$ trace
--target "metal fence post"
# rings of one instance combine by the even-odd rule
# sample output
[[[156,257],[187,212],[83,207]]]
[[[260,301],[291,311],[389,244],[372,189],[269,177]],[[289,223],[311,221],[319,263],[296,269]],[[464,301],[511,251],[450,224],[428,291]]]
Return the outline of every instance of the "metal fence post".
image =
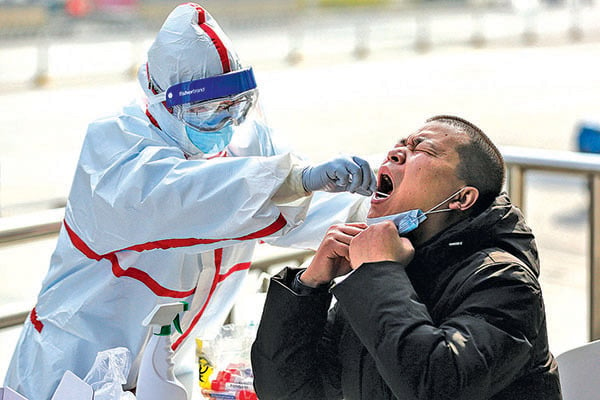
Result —
[[[572,41],[581,41],[583,37],[583,34],[580,22],[580,0],[570,0],[570,10],[571,22],[568,33],[569,37]]]
[[[600,339],[600,208],[600,174],[596,173],[589,175],[590,199],[589,216],[590,242],[589,255],[590,259],[588,279],[589,289],[589,340],[595,340]]]
[[[48,33],[44,33],[42,40],[38,43],[37,48],[36,70],[35,75],[33,78],[33,84],[37,87],[41,87],[47,85],[49,82],[49,56],[50,38]]]
[[[432,46],[431,32],[430,27],[430,19],[427,10],[418,9],[415,18],[416,29],[415,36],[415,47],[416,51],[420,52],[424,52],[429,50]]]
[[[522,42],[526,45],[532,45],[537,41],[536,24],[537,15],[538,11],[537,6],[531,5],[527,5],[522,11],[522,16],[524,27],[522,33]]]
[[[358,23],[355,28],[355,44],[353,54],[356,59],[363,59],[367,57],[369,53],[369,42],[370,30],[368,24]]]
[[[507,188],[512,203],[518,207],[524,212],[525,201],[524,188],[524,170],[521,166],[517,165],[511,165],[509,168],[509,176]]]
[[[481,3],[477,3],[473,8],[472,13],[472,20],[473,22],[470,43],[475,47],[480,47],[484,46],[486,41],[484,31],[484,12]]]
[[[285,56],[285,60],[288,64],[293,65],[300,63],[303,59],[303,55],[302,50],[304,38],[303,23],[301,18],[298,14],[290,23],[288,26],[288,43],[289,49],[287,55]]]

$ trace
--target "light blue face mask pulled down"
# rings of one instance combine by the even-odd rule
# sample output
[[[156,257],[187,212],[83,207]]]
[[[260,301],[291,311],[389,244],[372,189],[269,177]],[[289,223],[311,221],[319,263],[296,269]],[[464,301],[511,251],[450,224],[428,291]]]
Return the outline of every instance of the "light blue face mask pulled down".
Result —
[[[396,214],[373,218],[367,218],[366,223],[370,225],[389,220],[393,222],[396,226],[398,230],[399,235],[404,235],[416,229],[419,225],[421,223],[427,219],[427,215],[420,209],[411,210]]]
[[[195,146],[205,154],[213,154],[222,151],[230,142],[234,133],[233,124],[229,123],[217,131],[199,131],[185,124],[185,129],[188,137]]]
[[[393,222],[397,227],[399,235],[402,236],[416,229],[422,222],[426,220],[428,214],[452,211],[451,209],[447,209],[435,210],[460,192],[465,188],[463,187],[441,202],[427,211],[428,212],[424,212],[420,209],[414,209],[395,214],[372,218],[367,218],[366,221],[367,225],[371,225],[388,220]]]

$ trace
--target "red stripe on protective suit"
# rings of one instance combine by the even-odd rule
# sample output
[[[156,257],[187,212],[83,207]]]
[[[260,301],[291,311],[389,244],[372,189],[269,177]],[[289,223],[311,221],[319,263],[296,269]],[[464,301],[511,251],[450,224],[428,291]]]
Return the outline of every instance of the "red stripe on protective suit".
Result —
[[[201,6],[195,3],[186,3],[198,10],[198,24],[201,29],[208,35],[216,49],[221,61],[223,73],[231,72],[230,62],[228,57],[227,50],[224,44],[215,31],[209,26],[206,23],[205,11]]]
[[[113,274],[117,277],[121,277],[125,276],[140,281],[158,296],[178,298],[184,298],[194,293],[195,289],[184,291],[178,291],[167,288],[161,285],[147,273],[139,269],[132,267],[124,269],[120,266],[116,253],[123,250],[136,251],[138,252],[157,249],[166,249],[193,246],[199,244],[208,244],[230,240],[249,240],[256,239],[267,236],[283,228],[286,224],[285,218],[280,214],[277,220],[267,227],[251,234],[236,238],[224,239],[199,239],[195,238],[181,239],[169,239],[136,245],[123,249],[104,254],[99,254],[93,251],[71,228],[65,220],[64,225],[71,241],[76,248],[87,257],[99,261],[104,259],[111,262]]]
[[[277,220],[267,227],[260,230],[244,236],[238,237],[215,239],[184,238],[182,239],[170,239],[160,240],[132,246],[119,250],[120,251],[126,250],[129,251],[144,251],[158,249],[165,249],[183,247],[187,247],[202,244],[211,244],[231,240],[238,240],[242,241],[247,240],[258,239],[272,234],[283,228],[287,223],[282,214],[280,214]]]
[[[226,148],[225,150],[222,150],[222,151],[215,154],[207,157],[206,159],[210,160],[212,159],[226,157],[228,156]]]
[[[250,269],[251,263],[249,262],[237,264],[231,268],[224,274],[220,274],[220,268],[221,270],[223,249],[217,249],[214,254],[215,260],[215,276],[211,285],[211,288],[206,300],[198,314],[193,319],[188,328],[172,345],[172,349],[176,350],[180,344],[181,344],[194,328],[203,314],[216,288],[217,284],[221,282],[231,275],[232,273]]]
[[[196,289],[194,288],[187,291],[179,291],[168,289],[161,285],[146,272],[136,268],[132,267],[125,269],[122,268],[119,263],[116,254],[111,254],[106,258],[111,262],[113,274],[118,278],[123,277],[129,277],[143,283],[155,294],[163,297],[184,298],[189,296],[195,293]]]
[[[185,5],[189,5],[195,8],[198,12],[198,19],[197,23],[200,25],[205,23],[206,21],[204,9],[198,4],[197,3],[189,2],[190,3],[185,3]]]
[[[36,308],[34,307],[31,311],[29,317],[31,322],[36,330],[37,330],[40,334],[43,328],[43,324],[38,318]]]
[[[204,312],[210,301],[214,292],[219,281],[220,271],[222,263],[223,249],[221,248],[214,251],[214,256],[215,272],[209,293],[202,307],[197,315],[193,319],[188,328],[170,347],[175,351],[178,347],[185,339],[193,329]]]
[[[157,121],[151,114],[149,111],[147,106],[146,105],[146,109],[145,113],[146,115],[149,119],[152,124],[157,128],[161,130],[162,130],[159,125]]]
[[[233,273],[236,272],[240,271],[247,270],[250,268],[251,264],[250,262],[245,262],[247,263],[243,263],[237,264],[231,268],[224,274],[220,274],[218,277],[219,282],[223,281],[224,280]]]
[[[67,232],[71,241],[77,249],[87,257],[94,260],[99,261],[107,257],[105,256],[99,255],[90,248],[85,243],[71,228],[65,220],[64,225]]]
[[[186,291],[179,291],[168,289],[161,285],[147,273],[139,269],[132,267],[124,269],[120,266],[116,252],[100,255],[95,252],[81,240],[65,221],[64,224],[70,238],[75,247],[87,257],[94,260],[99,261],[103,259],[110,261],[113,274],[117,277],[129,277],[137,280],[141,282],[146,286],[154,293],[159,296],[178,298],[184,298],[194,293],[196,288]]]

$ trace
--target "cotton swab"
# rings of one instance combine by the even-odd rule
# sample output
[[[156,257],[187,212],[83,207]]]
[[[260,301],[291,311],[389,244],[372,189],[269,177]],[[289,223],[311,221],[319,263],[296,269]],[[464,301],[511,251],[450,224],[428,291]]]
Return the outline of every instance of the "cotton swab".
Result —
[[[379,195],[381,197],[389,197],[389,194],[378,191],[376,191],[375,190],[374,195]]]

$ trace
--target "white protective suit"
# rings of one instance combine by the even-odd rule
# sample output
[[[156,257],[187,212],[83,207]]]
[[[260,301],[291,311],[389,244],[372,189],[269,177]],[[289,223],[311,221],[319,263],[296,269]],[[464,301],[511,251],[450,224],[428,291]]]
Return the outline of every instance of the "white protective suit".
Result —
[[[307,196],[301,185],[301,163],[290,153],[281,154],[273,143],[269,129],[251,115],[239,126],[224,154],[214,157],[204,156],[190,142],[174,116],[160,103],[148,105],[135,103],[124,107],[118,114],[91,122],[86,135],[66,208],[64,223],[35,307],[26,322],[8,371],[5,384],[33,400],[49,400],[64,372],[69,369],[82,378],[86,375],[99,351],[125,345],[131,352],[134,360],[127,386],[134,387],[140,359],[149,332],[141,322],[156,304],[184,300],[191,306],[182,319],[183,334],[173,333],[173,349],[178,350],[184,341],[204,330],[222,324],[248,271],[257,242],[263,240],[276,245],[315,249],[330,224],[364,219],[368,206],[366,197],[345,193]],[[139,81],[147,96],[152,97],[148,76],[163,90],[178,82],[210,76],[241,68],[228,40],[211,16],[195,5],[189,3],[176,8],[166,20],[148,54],[148,62],[140,68]]]

